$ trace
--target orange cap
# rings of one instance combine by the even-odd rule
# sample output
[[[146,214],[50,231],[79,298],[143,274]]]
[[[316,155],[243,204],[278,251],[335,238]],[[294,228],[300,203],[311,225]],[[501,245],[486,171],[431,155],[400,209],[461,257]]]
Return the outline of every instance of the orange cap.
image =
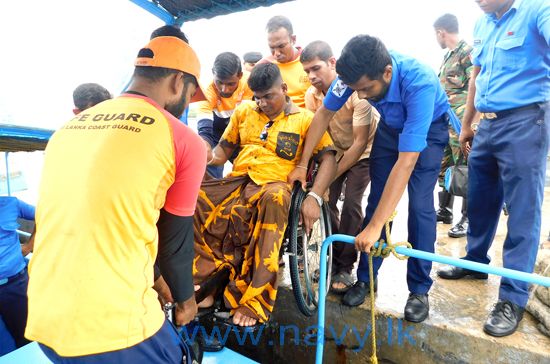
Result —
[[[141,66],[160,67],[172,69],[184,72],[192,75],[197,79],[198,87],[195,94],[190,101],[191,102],[206,100],[204,93],[200,86],[199,78],[200,74],[200,62],[194,50],[185,42],[177,37],[169,36],[162,36],[151,39],[144,49],[149,49],[152,53],[152,57],[147,57],[143,56],[143,52],[140,52],[141,57],[136,58],[135,62],[135,66]]]

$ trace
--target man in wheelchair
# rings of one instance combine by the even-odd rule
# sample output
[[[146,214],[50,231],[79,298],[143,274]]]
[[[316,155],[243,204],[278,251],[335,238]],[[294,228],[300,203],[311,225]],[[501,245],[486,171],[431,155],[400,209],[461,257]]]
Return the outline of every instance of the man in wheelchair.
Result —
[[[286,182],[288,173],[295,168],[301,156],[304,139],[312,119],[312,113],[293,104],[287,95],[287,85],[283,82],[277,65],[269,63],[255,66],[247,83],[254,94],[254,102],[245,102],[236,109],[219,143],[209,155],[209,165],[223,165],[235,150],[239,150],[232,172],[221,180],[203,180],[194,217],[195,257],[193,266],[194,284],[203,286],[207,285],[208,281],[225,269],[229,270],[229,282],[226,287],[217,287],[219,295],[223,289],[223,302],[233,315],[232,324],[242,326],[254,326],[258,321],[263,323],[268,320],[276,298],[278,282],[279,254],[288,219],[291,191],[291,186]],[[316,147],[314,158],[320,165],[311,190],[302,206],[302,220],[307,231],[320,216],[321,197],[334,177],[336,165],[332,141],[326,132]],[[199,307],[210,307],[214,302],[215,292],[199,303]]]

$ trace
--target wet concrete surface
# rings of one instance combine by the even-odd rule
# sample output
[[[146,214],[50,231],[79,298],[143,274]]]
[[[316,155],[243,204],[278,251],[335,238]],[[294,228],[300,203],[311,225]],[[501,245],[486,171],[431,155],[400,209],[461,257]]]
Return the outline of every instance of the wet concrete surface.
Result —
[[[406,281],[406,262],[389,257],[384,262],[378,276],[378,291],[376,298],[378,357],[390,363],[550,363],[550,339],[539,332],[532,316],[526,312],[517,332],[510,336],[502,338],[495,338],[485,334],[482,328],[488,314],[498,297],[499,276],[490,276],[488,280],[465,280],[451,281],[438,278],[435,273],[442,264],[434,263],[431,275],[434,281],[430,294],[430,317],[422,324],[414,324],[403,321],[403,309],[408,296]],[[325,363],[367,363],[370,355],[370,338],[368,334],[370,322],[370,301],[355,309],[340,305],[340,296],[330,295],[327,302],[327,340],[325,346]],[[283,283],[278,296],[273,318],[275,343],[282,341],[283,345],[271,345],[270,352],[261,362],[287,362],[314,363],[315,345],[300,344],[280,338],[281,332],[276,329],[282,325],[296,325],[303,330],[310,325],[316,325],[316,317],[306,318],[297,310],[290,288],[287,270],[282,271]],[[449,238],[447,232],[452,225],[439,223],[437,231],[436,253],[454,257],[462,257],[465,253],[466,238]],[[495,239],[489,253],[492,258],[491,265],[502,266],[502,246],[507,229],[507,217],[502,213]],[[400,201],[392,235],[394,242],[406,240],[406,196]],[[550,188],[546,187],[543,207],[541,237],[541,248],[548,246],[546,242],[550,228]],[[460,219],[461,198],[457,198],[454,205],[454,223]],[[306,339],[308,333],[300,331],[300,339]]]

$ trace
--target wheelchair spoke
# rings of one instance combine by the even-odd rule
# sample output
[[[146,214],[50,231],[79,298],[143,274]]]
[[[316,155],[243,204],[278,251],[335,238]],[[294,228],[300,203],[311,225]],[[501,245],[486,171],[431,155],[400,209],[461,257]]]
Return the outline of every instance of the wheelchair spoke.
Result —
[[[324,240],[330,232],[330,217],[327,205],[323,205],[320,219],[313,224],[311,233],[309,235],[304,233],[303,226],[299,221],[299,216],[300,206],[305,196],[305,192],[298,188],[293,192],[291,222],[288,229],[290,235],[289,242],[290,246],[289,250],[290,270],[294,296],[295,296],[300,311],[306,316],[310,316],[316,311],[318,298],[320,262],[320,255],[322,244]],[[330,246],[327,258],[327,292],[330,285],[332,250]]]
[[[320,252],[323,241],[326,236],[324,224],[319,219],[313,225],[311,234],[308,236],[302,235],[304,256],[304,275],[303,279],[306,289],[304,293],[305,299],[307,303],[316,306],[317,304],[320,261]]]

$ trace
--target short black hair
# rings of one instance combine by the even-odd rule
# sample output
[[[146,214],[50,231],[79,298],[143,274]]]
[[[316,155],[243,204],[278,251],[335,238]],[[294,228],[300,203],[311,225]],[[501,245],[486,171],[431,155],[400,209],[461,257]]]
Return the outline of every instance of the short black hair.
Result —
[[[268,22],[266,28],[267,32],[270,33],[274,32],[282,28],[286,29],[289,35],[293,35],[293,29],[292,25],[290,21],[287,17],[280,15],[271,18]]]
[[[181,39],[187,43],[189,43],[188,39],[180,28],[170,25],[164,25],[154,30],[151,34],[150,39],[153,39],[162,36],[171,36],[176,37]]]
[[[222,80],[227,79],[235,75],[240,75],[242,72],[242,67],[241,62],[238,56],[231,52],[223,52],[215,58],[212,70],[213,74]]]
[[[251,72],[250,76],[248,80],[248,85],[250,89],[254,92],[262,92],[267,90],[271,88],[278,82],[282,82],[281,74],[278,66],[272,63],[263,63],[255,66]]]
[[[248,52],[243,55],[243,61],[249,63],[256,63],[262,59],[263,57],[261,53],[252,51],[253,52]]]
[[[328,62],[329,58],[333,57],[333,53],[331,48],[328,43],[318,40],[310,43],[304,48],[300,56],[300,62],[308,62],[318,58],[323,61]]]
[[[82,111],[99,103],[112,98],[112,96],[108,90],[102,86],[96,83],[85,83],[76,87],[73,93],[73,100],[75,107]]]
[[[134,72],[133,76],[143,77],[151,81],[157,81],[165,78],[180,71],[168,68],[160,67],[140,66],[136,66]],[[180,28],[170,25],[164,25],[154,30],[151,34],[150,39],[152,39],[163,36],[169,36],[176,37],[182,40],[186,43],[189,43],[188,39]],[[151,50],[143,47],[138,53],[138,57],[153,57]],[[193,82],[198,87],[198,82],[195,76],[184,72],[185,76],[184,82]]]
[[[459,26],[457,17],[455,15],[447,13],[443,15],[436,20],[433,25],[435,30],[436,29],[442,29],[449,33],[454,34],[458,34],[459,32]]]
[[[336,66],[336,71],[344,83],[349,84],[355,83],[362,77],[366,75],[370,80],[380,80],[385,71],[385,66],[393,64],[390,55],[384,44],[378,38],[367,35],[359,35],[352,38],[345,46],[340,57],[337,61]]]

